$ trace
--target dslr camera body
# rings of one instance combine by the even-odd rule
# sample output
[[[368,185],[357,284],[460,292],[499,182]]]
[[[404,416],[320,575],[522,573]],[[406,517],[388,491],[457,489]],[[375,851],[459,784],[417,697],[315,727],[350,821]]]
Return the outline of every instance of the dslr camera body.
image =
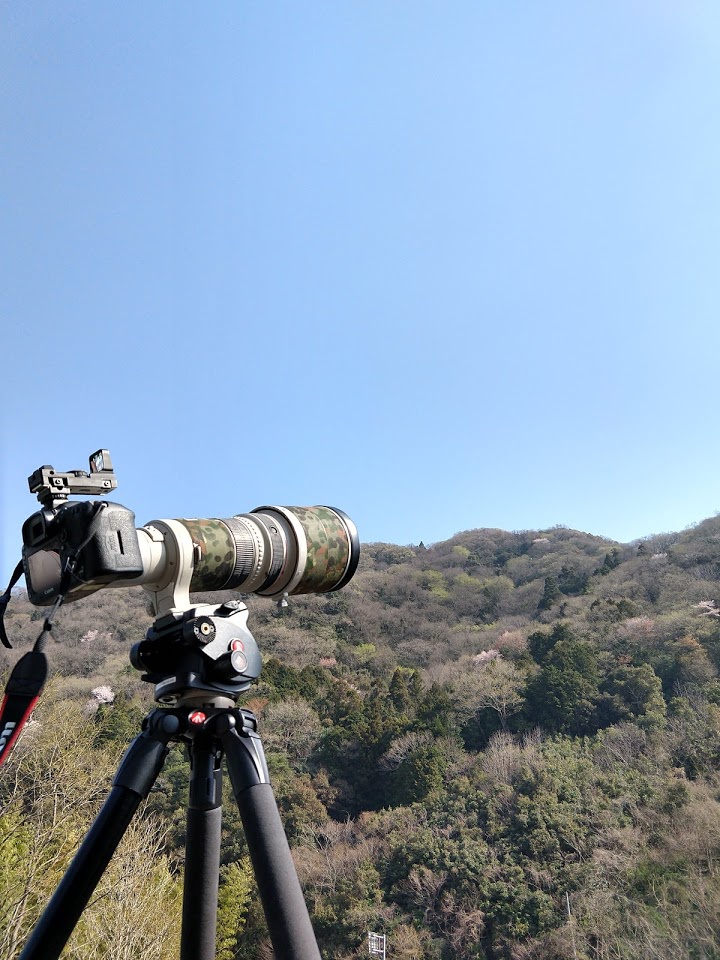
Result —
[[[67,585],[67,600],[78,599],[111,583],[141,576],[144,568],[133,512],[120,504],[98,500],[70,501],[69,495],[104,495],[118,487],[109,452],[102,448],[89,457],[89,472],[78,470],[62,473],[47,464],[39,468],[28,478],[30,492],[37,495],[43,508],[27,518],[22,528],[22,560],[29,600],[36,605],[51,605],[60,593],[64,574],[72,568],[72,579]]]

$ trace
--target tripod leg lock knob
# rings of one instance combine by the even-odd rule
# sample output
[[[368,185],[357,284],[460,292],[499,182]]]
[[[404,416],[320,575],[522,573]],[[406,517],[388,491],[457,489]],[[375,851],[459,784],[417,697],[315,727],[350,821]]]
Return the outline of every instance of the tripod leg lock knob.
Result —
[[[218,736],[222,737],[231,731],[235,729],[237,724],[235,716],[231,713],[225,713],[218,715],[215,719],[214,731]]]

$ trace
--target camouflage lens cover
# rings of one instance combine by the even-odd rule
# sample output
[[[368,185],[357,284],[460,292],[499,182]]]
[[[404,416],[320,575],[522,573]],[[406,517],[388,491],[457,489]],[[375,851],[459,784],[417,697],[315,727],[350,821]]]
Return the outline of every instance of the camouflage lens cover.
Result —
[[[232,576],[235,566],[236,550],[234,540],[226,524],[220,519],[183,519],[179,521],[188,529],[196,549],[196,558],[190,586],[190,592],[203,592],[223,589]]]
[[[288,584],[287,591],[294,594],[327,592],[344,586],[354,574],[359,558],[359,543],[354,523],[343,512],[324,506],[307,507],[261,507],[251,513],[228,519],[184,519],[178,520],[187,530],[193,542],[194,563],[190,592],[200,592],[236,588],[245,592],[261,592],[272,595],[283,591],[282,583]],[[268,523],[274,522],[263,511],[270,511],[290,522],[285,530],[292,543],[281,538],[266,536]],[[302,550],[296,552],[294,543],[303,533],[306,541],[306,558],[303,571],[294,558],[302,556]],[[273,571],[283,571],[273,586],[266,580],[269,574],[274,583]],[[273,555],[279,550],[287,553],[281,558]],[[294,570],[286,567],[286,560]]]
[[[286,508],[294,513],[301,523],[305,533],[307,544],[307,559],[304,573],[300,582],[291,592],[295,594],[300,593],[326,592],[338,588],[343,582],[353,559],[354,563],[350,577],[357,565],[357,558],[353,558],[354,551],[350,533],[340,513],[323,505],[313,507],[294,507]]]

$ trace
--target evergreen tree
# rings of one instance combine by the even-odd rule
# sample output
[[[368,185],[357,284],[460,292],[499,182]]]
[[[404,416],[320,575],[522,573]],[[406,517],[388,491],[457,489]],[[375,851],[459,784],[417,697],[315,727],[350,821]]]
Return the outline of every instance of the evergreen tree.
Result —
[[[545,578],[544,583],[544,590],[543,595],[538,604],[538,610],[542,611],[549,610],[552,606],[560,597],[560,590],[557,581],[555,577],[550,576]]]
[[[548,730],[576,735],[591,733],[596,727],[595,711],[601,696],[599,686],[600,676],[597,655],[587,643],[572,638],[558,641],[543,659],[540,672],[529,681],[526,694],[530,722],[538,723]]]

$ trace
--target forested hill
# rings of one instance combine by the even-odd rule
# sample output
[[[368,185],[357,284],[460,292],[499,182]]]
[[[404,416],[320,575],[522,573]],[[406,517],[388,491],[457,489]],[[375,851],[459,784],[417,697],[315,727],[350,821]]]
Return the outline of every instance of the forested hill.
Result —
[[[365,545],[355,579],[340,593],[292,598],[287,609],[249,596],[250,626],[265,658],[264,674],[244,701],[259,717],[274,782],[324,958],[366,956],[368,930],[387,933],[389,957],[429,960],[457,958],[716,958],[720,939],[720,516],[680,533],[656,535],[626,546],[566,528],[512,533],[489,529],[469,531],[432,546]],[[111,777],[112,765],[151,704],[151,692],[128,663],[128,651],[150,625],[141,590],[108,589],[62,609],[48,649],[55,677],[1,780],[0,842],[7,853],[0,876],[0,960],[10,959],[52,885]],[[153,868],[140,868],[132,837],[120,873],[133,895],[114,898],[109,884],[103,914],[85,919],[68,957],[91,957],[90,940],[113,942],[113,956],[171,957],[178,909],[186,769],[180,750],[175,750],[141,821]],[[218,957],[223,959],[265,957],[267,940],[236,815],[227,806]],[[17,649],[4,655],[8,667],[37,635],[45,613],[18,596],[8,608],[7,630]],[[162,935],[153,910],[160,899],[164,903]],[[122,954],[123,932],[131,927],[136,937]],[[62,786],[51,770],[62,755]],[[27,868],[38,892],[27,898]]]

